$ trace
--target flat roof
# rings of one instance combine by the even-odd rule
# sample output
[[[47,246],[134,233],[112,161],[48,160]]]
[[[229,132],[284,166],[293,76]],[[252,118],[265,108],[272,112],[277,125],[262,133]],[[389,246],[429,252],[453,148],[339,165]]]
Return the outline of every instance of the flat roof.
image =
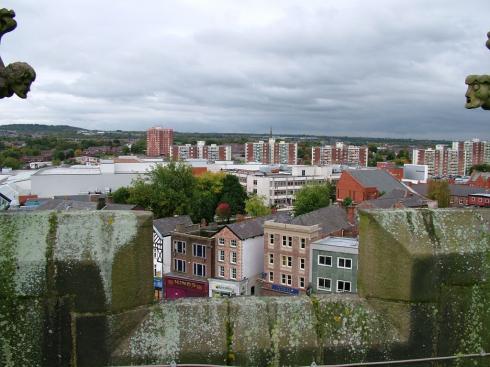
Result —
[[[356,238],[342,237],[327,237],[322,239],[320,239],[310,244],[313,245],[320,245],[331,246],[347,248],[352,248],[357,249],[359,244],[358,240]]]

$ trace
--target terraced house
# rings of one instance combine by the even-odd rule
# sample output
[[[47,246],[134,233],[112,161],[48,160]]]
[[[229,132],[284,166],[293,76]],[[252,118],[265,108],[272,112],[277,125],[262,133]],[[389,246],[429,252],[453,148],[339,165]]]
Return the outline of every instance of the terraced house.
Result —
[[[261,290],[261,295],[295,295],[304,294],[310,286],[310,243],[330,235],[341,236],[354,235],[355,231],[355,225],[349,222],[345,210],[335,206],[330,206],[293,218],[282,218],[266,221],[264,225],[264,263],[263,278]]]
[[[257,290],[256,286],[257,280],[261,278],[263,266],[264,244],[264,222],[274,218],[289,217],[289,214],[281,213],[247,220],[231,224],[225,225],[220,231],[215,234],[215,266],[214,277],[209,280],[209,296],[255,295]]]

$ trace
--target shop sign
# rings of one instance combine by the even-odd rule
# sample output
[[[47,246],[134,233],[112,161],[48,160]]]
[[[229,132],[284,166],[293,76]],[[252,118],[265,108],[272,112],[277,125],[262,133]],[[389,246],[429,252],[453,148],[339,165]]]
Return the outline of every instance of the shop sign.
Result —
[[[173,279],[167,278],[166,281],[167,286],[176,286],[181,288],[185,288],[195,290],[201,291],[204,290],[203,284],[200,284],[192,281],[177,279]]]
[[[163,289],[163,282],[162,278],[155,277],[153,280],[154,288],[157,289]]]
[[[292,288],[285,286],[276,284],[272,284],[272,285],[271,289],[275,291],[292,295],[299,295],[299,289]]]

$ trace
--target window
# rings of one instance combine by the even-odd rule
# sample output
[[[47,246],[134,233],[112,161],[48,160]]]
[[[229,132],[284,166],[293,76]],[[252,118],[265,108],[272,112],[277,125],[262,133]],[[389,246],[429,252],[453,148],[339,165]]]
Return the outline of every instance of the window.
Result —
[[[194,263],[193,266],[193,274],[197,276],[205,276],[206,274],[206,267],[204,264]]]
[[[224,277],[225,275],[225,267],[223,266],[219,266],[219,275],[220,277]]]
[[[300,258],[300,269],[303,269],[304,271],[305,267],[305,260],[304,258]]]
[[[224,245],[225,243],[225,239],[223,238],[219,238],[218,241],[219,245]]]
[[[318,265],[328,266],[332,266],[332,258],[331,256],[319,255],[318,256]]]
[[[206,258],[206,249],[205,245],[197,244],[193,244],[193,256],[197,257]]]
[[[273,245],[274,243],[274,234],[269,234],[269,244]]]
[[[282,266],[289,267],[293,266],[292,265],[292,257],[290,256],[282,256]]]
[[[237,253],[235,252],[231,252],[230,255],[230,261],[232,264],[236,264],[237,262]]]
[[[305,238],[301,238],[300,241],[300,247],[301,249],[305,249],[306,245],[306,240]]]
[[[291,285],[292,283],[292,276],[290,275],[285,274],[281,274],[281,283],[287,285]]]
[[[180,253],[185,254],[186,252],[186,243],[185,241],[181,241],[178,240],[174,241],[174,248],[177,253]]]
[[[282,238],[282,246],[286,247],[287,243],[287,238],[288,237],[284,236]]]
[[[274,274],[273,272],[269,272],[269,282],[273,282],[274,280]]]
[[[237,279],[237,269],[235,268],[231,268],[230,271],[230,278],[233,279]]]
[[[299,287],[301,288],[305,288],[305,279],[304,277],[300,277],[299,280]]]
[[[317,278],[317,287],[319,290],[323,290],[330,291],[331,289],[331,279],[325,278],[319,278],[321,277]]]
[[[186,272],[186,263],[184,260],[176,259],[174,261],[174,267],[176,272]]]
[[[337,292],[351,292],[351,282],[347,281],[339,280],[337,282]]]
[[[269,254],[269,264],[273,264],[274,262],[274,254],[270,253],[272,254]]]
[[[233,239],[231,240],[230,241],[230,246],[232,247],[236,247],[237,245],[237,240]]]
[[[292,247],[292,237],[288,237],[288,247]]]
[[[348,258],[340,258],[340,256],[337,260],[337,267],[339,268],[352,269],[352,259]]]
[[[302,170],[302,176],[305,176],[306,173],[305,170]]]
[[[222,262],[225,261],[225,251],[223,250],[219,250],[219,254],[218,261]]]

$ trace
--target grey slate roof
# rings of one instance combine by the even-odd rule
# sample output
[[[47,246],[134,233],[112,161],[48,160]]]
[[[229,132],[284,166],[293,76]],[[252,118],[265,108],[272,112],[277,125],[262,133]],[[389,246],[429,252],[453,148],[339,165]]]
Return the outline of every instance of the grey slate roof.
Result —
[[[406,190],[406,187],[395,178],[389,173],[384,170],[376,169],[359,169],[355,170],[346,170],[350,175],[365,188],[370,187],[375,187],[379,192],[383,192],[388,193],[394,190]]]
[[[264,232],[264,228],[263,225],[266,220],[277,220],[283,218],[287,221],[290,217],[290,214],[287,212],[278,212],[278,213],[246,220],[226,225],[226,227],[232,231],[238,237],[242,240],[259,236],[262,236]]]
[[[39,206],[33,208],[33,210],[93,210],[97,210],[97,203],[93,202],[78,201],[74,200],[50,199],[45,199],[41,201]]]
[[[186,226],[189,226],[193,224],[190,216],[186,215],[181,215],[183,216],[169,217],[157,219],[153,221],[153,225],[162,236],[168,236],[171,232],[175,230],[177,226],[182,224]]]
[[[292,224],[309,226],[317,224],[321,227],[323,233],[328,234],[341,229],[349,230],[354,226],[348,222],[346,210],[337,206],[328,206],[293,218],[290,222]]]
[[[450,190],[451,196],[458,196],[465,197],[471,194],[484,193],[488,193],[489,191],[482,188],[465,185],[457,184],[449,184],[449,188]],[[415,191],[421,195],[426,196],[428,191],[428,184],[415,184],[411,186]]]
[[[328,234],[337,231],[341,229],[348,230],[354,227],[348,220],[346,210],[340,207],[334,205],[322,208],[293,218],[281,218],[274,220],[279,223],[283,223],[307,226],[319,225],[323,233]]]
[[[421,195],[416,193],[409,195],[407,191],[401,190],[393,190],[393,191],[384,195],[377,199],[369,200],[364,201],[357,206],[360,208],[374,208],[385,209],[394,208],[396,204],[401,203],[404,207],[409,208],[426,207],[428,200]]]
[[[109,203],[102,209],[105,210],[133,210],[138,206],[135,204],[123,204]]]

